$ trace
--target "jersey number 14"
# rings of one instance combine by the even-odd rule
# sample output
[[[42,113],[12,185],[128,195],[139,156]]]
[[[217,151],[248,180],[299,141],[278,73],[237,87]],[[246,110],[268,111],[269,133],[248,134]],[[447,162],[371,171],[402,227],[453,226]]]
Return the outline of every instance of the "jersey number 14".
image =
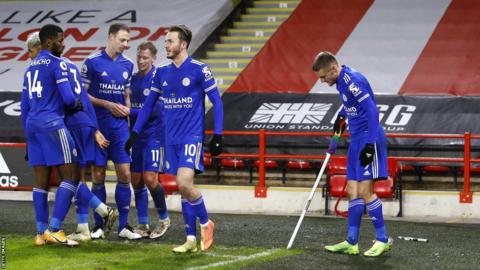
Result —
[[[43,88],[40,81],[37,80],[39,71],[37,70],[35,70],[35,72],[33,76],[33,81],[32,78],[31,71],[28,71],[26,75],[28,80],[28,84],[29,98],[32,99],[33,97],[33,93],[36,93],[37,98],[41,98],[42,96],[42,92]]]

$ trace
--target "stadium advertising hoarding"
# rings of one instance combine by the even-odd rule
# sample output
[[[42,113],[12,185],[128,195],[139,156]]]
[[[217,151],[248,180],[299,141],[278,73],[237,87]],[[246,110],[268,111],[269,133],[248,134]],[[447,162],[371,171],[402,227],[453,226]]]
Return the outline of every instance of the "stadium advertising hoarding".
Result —
[[[28,163],[24,159],[25,152],[25,148],[21,147],[13,146],[7,146],[0,144],[0,190],[19,190],[32,189],[34,182],[34,176],[33,169],[29,168]]]
[[[225,111],[224,130],[255,130],[264,129],[270,131],[314,131],[325,132],[332,131],[334,122],[341,105],[337,94],[262,94],[240,93],[226,93],[223,97]],[[463,134],[466,130],[476,134],[480,134],[480,126],[472,124],[478,121],[478,116],[480,112],[479,102],[480,98],[467,97],[431,96],[427,97],[417,96],[377,95],[376,100],[380,115],[380,120],[387,133]],[[293,153],[313,151],[321,146],[328,146],[328,138],[302,137],[268,137],[268,145],[274,146],[273,152]],[[418,147],[418,145],[429,146],[433,148],[441,148],[446,146],[459,148],[463,146],[463,140],[445,139],[407,139],[389,138],[389,145],[400,147]],[[258,139],[250,136],[228,136],[225,140],[226,145],[251,145],[256,148]],[[212,116],[209,112],[207,124],[208,128],[213,128]],[[480,145],[479,140],[475,140],[471,142],[475,147]],[[286,149],[285,145],[293,146]],[[305,149],[301,149],[303,145]]]
[[[87,56],[106,45],[109,25],[116,22],[125,23],[131,27],[131,34],[130,49],[126,51],[126,55],[135,60],[136,48],[141,42],[148,40],[163,48],[165,30],[172,24],[184,24],[190,27],[193,33],[193,39],[190,45],[190,51],[194,52],[208,36],[228,15],[234,8],[231,0],[205,0],[199,1],[181,0],[171,1],[167,0],[117,1],[62,1],[60,5],[54,5],[49,1],[21,2],[2,2],[0,10],[0,81],[1,79],[0,91],[20,91],[24,72],[29,60],[25,42],[29,34],[38,30],[44,24],[52,23],[61,26],[64,30],[66,47],[63,54],[80,66]],[[160,62],[166,60],[164,50],[160,49],[157,58]]]

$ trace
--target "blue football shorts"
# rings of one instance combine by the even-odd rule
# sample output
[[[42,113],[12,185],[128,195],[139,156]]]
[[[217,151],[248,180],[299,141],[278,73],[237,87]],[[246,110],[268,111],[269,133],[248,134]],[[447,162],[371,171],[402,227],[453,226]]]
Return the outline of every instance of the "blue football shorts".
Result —
[[[136,172],[138,173],[147,171],[156,172],[163,172],[164,170],[163,166],[165,161],[164,152],[164,148],[159,141],[154,140],[149,142],[147,141],[140,141],[136,143],[132,146],[131,159],[132,159],[131,166],[131,172]]]
[[[377,139],[374,143],[375,151],[373,162],[364,167],[360,165],[360,155],[367,142],[367,133],[351,136],[351,139],[347,156],[347,180],[362,181],[369,180],[386,179],[388,175],[388,171],[386,137],[382,127],[380,127],[377,135]]]
[[[74,141],[68,129],[63,128],[51,131],[39,132],[31,132],[27,133],[27,139],[29,163],[32,166],[53,166],[67,164],[77,162],[77,152]]]
[[[183,167],[194,169],[196,174],[202,173],[204,169],[203,160],[204,151],[203,148],[203,142],[199,140],[192,140],[183,144],[169,145],[165,145],[165,154],[166,158],[165,167],[166,173],[176,175],[178,168]]]
[[[96,128],[90,127],[82,127],[78,128],[70,129],[71,134],[75,143],[78,155],[77,163],[82,167],[86,167],[87,165],[92,164],[95,160],[95,148],[96,150],[95,134]]]
[[[110,141],[109,145],[106,149],[102,149],[96,144],[95,151],[95,166],[106,166],[109,159],[111,159],[115,164],[130,163],[131,161],[130,156],[126,153],[125,148],[125,144],[129,136],[129,132],[128,127],[115,130],[104,130],[100,129],[105,138]]]

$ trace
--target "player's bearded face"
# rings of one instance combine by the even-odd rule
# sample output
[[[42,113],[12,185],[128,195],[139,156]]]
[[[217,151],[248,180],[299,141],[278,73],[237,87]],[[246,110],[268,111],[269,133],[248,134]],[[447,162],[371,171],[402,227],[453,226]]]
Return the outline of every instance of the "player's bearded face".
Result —
[[[336,83],[338,76],[337,72],[336,74],[336,69],[332,66],[329,67],[320,69],[317,73],[318,77],[321,81],[322,83],[326,83],[330,86],[332,86]]]
[[[65,46],[64,42],[64,38],[63,33],[58,33],[56,38],[55,38],[50,41],[51,43],[51,51],[54,56],[60,57],[62,54],[64,50]]]
[[[120,54],[124,52],[128,47],[128,43],[130,39],[129,33],[127,31],[123,30],[119,30],[116,34],[110,34],[109,38],[110,44],[111,42],[112,47],[117,54]]]
[[[182,43],[178,37],[178,33],[176,32],[170,32],[166,34],[165,42],[164,47],[165,47],[168,60],[169,59],[175,59],[180,53],[182,49]]]

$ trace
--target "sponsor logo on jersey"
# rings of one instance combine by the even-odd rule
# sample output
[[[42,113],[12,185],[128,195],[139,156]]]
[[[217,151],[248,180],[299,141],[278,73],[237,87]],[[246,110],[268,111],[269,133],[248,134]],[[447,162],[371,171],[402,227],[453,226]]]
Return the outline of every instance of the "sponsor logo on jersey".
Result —
[[[62,61],[61,63],[60,61],[60,66],[62,70],[66,71],[67,69],[67,64],[66,63]]]
[[[124,90],[124,85],[121,85],[113,83],[99,83],[99,85],[101,89],[110,90]]]
[[[88,68],[86,64],[83,64],[81,69],[81,73],[84,74],[86,74],[88,72]]]
[[[346,95],[344,94],[342,94],[342,99],[346,102],[348,99]]]
[[[150,89],[146,88],[143,90],[143,95],[146,96],[148,96],[150,92]]]
[[[203,67],[202,71],[204,74],[204,80],[206,81],[210,81],[208,80],[212,79],[212,73],[208,66],[204,66],[206,67]]]
[[[355,97],[362,93],[362,92],[359,87],[352,82],[349,86],[349,89],[351,92]]]
[[[193,98],[191,97],[183,97],[181,98],[165,98],[163,99],[166,105],[167,104],[188,104],[193,103]]]
[[[189,86],[190,84],[190,79],[188,77],[184,77],[186,78],[183,78],[182,83],[183,86]]]

